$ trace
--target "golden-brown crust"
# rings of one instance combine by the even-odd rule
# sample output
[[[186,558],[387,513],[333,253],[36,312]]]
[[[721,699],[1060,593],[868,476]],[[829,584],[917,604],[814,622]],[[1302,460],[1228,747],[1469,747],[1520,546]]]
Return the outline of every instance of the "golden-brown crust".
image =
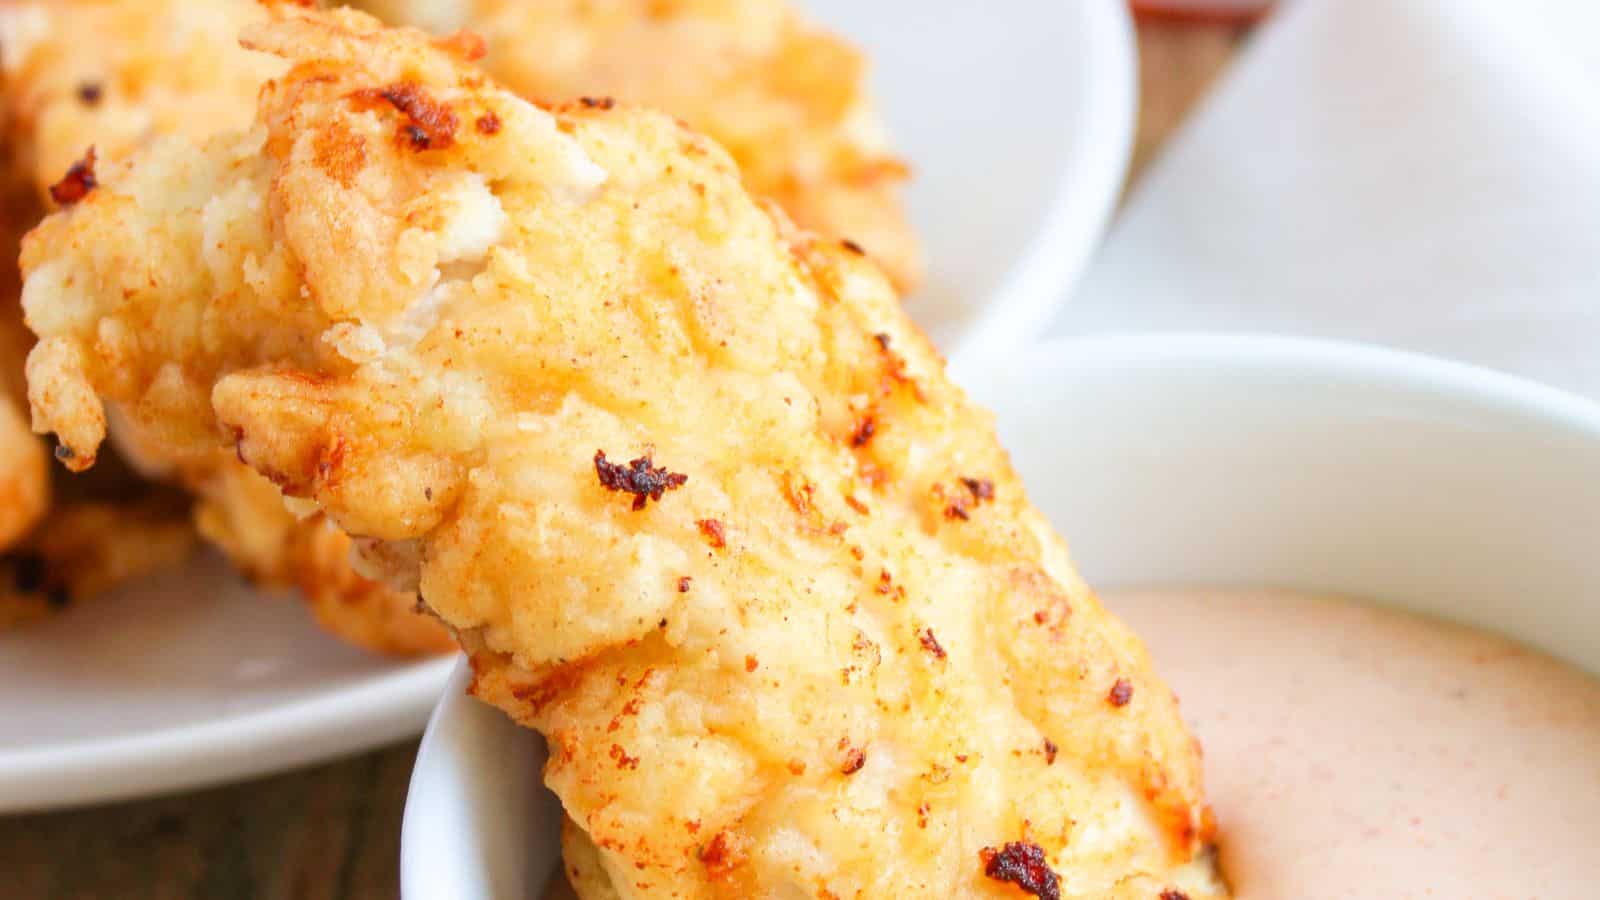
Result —
[[[256,96],[267,77],[284,71],[283,61],[238,46],[239,30],[269,15],[258,0],[54,0],[47,2],[0,3],[0,39],[4,39],[6,78],[0,97],[6,147],[16,149],[3,164],[4,173],[60,207],[88,202],[97,181],[96,158],[119,158],[165,138],[201,139],[215,132],[244,127],[254,118]],[[396,655],[440,654],[454,647],[441,625],[415,613],[415,594],[392,591],[356,575],[345,558],[348,539],[318,520],[300,522],[286,510],[277,491],[225,451],[193,448],[211,435],[194,431],[194,416],[178,414],[206,404],[174,378],[167,389],[148,392],[145,410],[117,434],[119,449],[145,471],[175,477],[198,496],[197,527],[251,577],[266,585],[299,587],[317,620],[339,637],[364,648]],[[61,462],[79,473],[95,463],[96,454],[81,448],[100,441],[110,425],[88,396],[74,389],[70,373],[85,363],[78,352],[52,345],[36,354],[32,392],[45,406],[76,409],[77,421]],[[0,548],[8,533],[20,536],[42,511],[42,498],[7,505],[8,492],[44,489],[44,447],[0,408]],[[351,178],[365,166],[347,136],[329,132],[321,145],[322,165]],[[31,340],[18,318],[16,347],[0,346],[0,365],[12,359],[19,375]],[[374,102],[408,105],[403,85],[374,92]],[[442,142],[444,122],[428,120],[428,110],[412,106],[436,141]],[[107,353],[138,337],[127,332],[108,336]],[[30,451],[26,457],[9,452],[13,443]],[[9,324],[0,310],[0,340]]]
[[[32,340],[21,324],[14,279],[0,275],[0,279],[14,282],[9,290],[0,284],[0,448],[0,553],[17,542],[33,527],[49,505],[49,474],[46,446],[29,427],[25,393],[12,383],[19,380],[23,361]]]
[[[430,655],[449,652],[456,646],[443,626],[431,616],[418,614],[415,592],[396,591],[357,575],[350,565],[351,540],[317,512],[298,519],[285,505],[282,495],[270,481],[240,464],[218,467],[198,490],[195,520],[201,535],[220,548],[250,578],[266,586],[297,587],[318,623],[341,640],[375,652],[398,656]]]
[[[29,536],[0,557],[0,630],[32,622],[73,606],[124,583],[181,563],[189,556],[195,543],[186,501],[170,492],[153,491],[140,501],[67,502],[57,507]]]
[[[490,73],[527,98],[550,103],[577,101],[604,110],[614,100],[670,112],[723,144],[731,153],[752,192],[776,200],[800,226],[855,243],[882,265],[902,293],[913,290],[922,276],[921,249],[899,201],[908,168],[891,154],[867,92],[865,60],[853,47],[802,16],[787,0],[367,0],[362,5],[389,21],[442,29],[469,28],[484,35],[487,46],[484,64]]]
[[[63,388],[105,398],[148,426],[192,435],[197,454],[224,439],[248,465],[355,536],[366,565],[423,596],[472,656],[475,693],[545,734],[552,751],[545,778],[595,851],[597,897],[1015,896],[1016,885],[987,876],[979,851],[1020,841],[1040,848],[1066,896],[1145,900],[1172,884],[1200,899],[1221,896],[1201,850],[1205,816],[1197,749],[1139,642],[1103,610],[1022,488],[984,414],[955,386],[879,271],[834,240],[815,239],[748,195],[724,151],[667,117],[618,105],[539,110],[497,87],[451,52],[354,14],[285,12],[246,40],[295,59],[295,69],[263,93],[258,129],[192,146],[164,146],[103,170],[94,194],[44,223],[25,247],[26,304],[48,358],[76,360],[54,374]],[[410,112],[359,98],[403,79],[465,123],[492,112],[500,129],[456,128],[450,146],[419,149],[393,139]],[[596,470],[596,447],[618,460],[644,459],[648,503],[609,489]],[[90,408],[40,402],[35,411],[68,441]],[[363,144],[359,172],[326,166],[328,133]],[[108,358],[102,336],[126,330],[143,339]],[[205,337],[171,326],[217,309]],[[1119,678],[1133,688],[1126,706],[1106,702]],[[876,423],[870,441],[856,441],[864,416]],[[666,491],[659,469],[687,477]]]
[[[44,446],[30,430],[24,415],[10,398],[0,397],[0,550],[14,544],[29,531],[48,506],[49,490],[49,476]]]
[[[20,302],[20,276],[16,261],[20,239],[39,214],[28,192],[16,189],[4,176],[11,150],[0,140],[0,553],[22,539],[46,511],[50,501],[47,445],[31,432],[26,388],[22,365],[34,339],[23,323]],[[0,106],[0,127],[4,122],[4,109]]]
[[[38,189],[40,200],[48,202],[50,190],[93,145],[101,157],[120,155],[163,135],[203,136],[222,129],[247,126],[253,116],[255,93],[262,81],[284,70],[281,61],[237,49],[238,30],[264,16],[255,0],[8,0],[0,5],[0,42],[6,51],[2,60],[8,138],[15,150],[15,176]]]

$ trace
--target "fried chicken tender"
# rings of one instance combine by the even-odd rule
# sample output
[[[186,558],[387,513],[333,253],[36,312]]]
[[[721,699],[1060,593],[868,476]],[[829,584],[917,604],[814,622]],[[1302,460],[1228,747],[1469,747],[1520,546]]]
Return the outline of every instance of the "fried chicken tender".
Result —
[[[418,614],[415,591],[395,591],[357,574],[350,564],[351,541],[347,535],[315,511],[300,519],[286,508],[283,495],[270,481],[240,463],[231,454],[201,482],[202,492],[195,520],[201,535],[222,549],[236,566],[257,582],[298,587],[317,621],[329,633],[364,649],[399,656],[438,654],[455,649],[454,641],[434,617]]]
[[[192,552],[196,538],[189,524],[188,503],[173,492],[148,491],[138,500],[72,502],[55,509],[14,551],[0,557],[0,630],[35,621],[85,598],[183,562]]]
[[[256,94],[263,81],[284,71],[282,61],[237,47],[238,32],[265,15],[255,0],[0,0],[0,27],[9,133],[23,177],[39,187],[41,199],[48,200],[49,188],[93,145],[102,157],[119,155],[161,135],[206,136],[222,129],[247,127],[252,120]]]
[[[268,15],[259,0],[59,0],[28,3],[0,1],[0,42],[5,48],[6,137],[18,156],[10,168],[17,179],[32,183],[42,199],[52,200],[65,173],[93,146],[99,161],[119,157],[162,137],[202,139],[220,131],[245,128],[253,121],[257,94],[267,79],[286,70],[284,60],[238,46],[238,32]],[[348,538],[317,516],[302,521],[286,510],[276,490],[226,452],[173,454],[165,430],[134,423],[117,431],[118,449],[149,476],[175,477],[197,495],[196,522],[204,537],[221,547],[242,570],[261,583],[299,587],[316,619],[330,632],[360,647],[397,655],[442,653],[455,645],[435,620],[414,614],[415,594],[392,591],[356,575],[347,563]],[[0,410],[0,454],[4,453],[8,424]]]
[[[829,239],[810,237],[749,197],[728,154],[666,115],[617,106],[542,109],[495,85],[463,58],[471,42],[435,43],[360,15],[279,9],[280,22],[248,31],[247,44],[293,59],[294,69],[263,92],[256,128],[204,143],[165,142],[104,170],[99,189],[31,234],[24,249],[25,309],[42,340],[28,362],[34,413],[85,464],[104,438],[104,401],[202,455],[223,436],[243,461],[356,537],[365,565],[400,589],[416,588],[472,655],[475,693],[546,736],[552,752],[545,776],[573,822],[566,847],[583,898],[922,897],[1217,898],[1197,748],[1138,640],[1104,611],[1022,489],[984,414],[956,388],[876,267]]]
[[[24,359],[34,339],[24,326],[19,303],[20,283],[15,263],[17,243],[22,231],[12,223],[17,207],[7,202],[5,210],[0,212],[0,315],[0,553],[12,546],[34,526],[49,506],[49,472],[45,445],[31,432],[27,415],[26,389],[22,376]],[[0,204],[7,200],[0,191]]]
[[[11,393],[8,386],[0,397],[0,551],[12,545],[30,529],[48,506],[49,474],[43,445],[31,431],[20,403],[23,395]],[[0,329],[9,329],[9,324],[0,325]],[[9,353],[8,349],[0,349],[0,354]]]
[[[866,89],[866,61],[852,46],[803,17],[787,0],[366,0],[358,3],[391,23],[423,26],[444,34],[464,27],[486,38],[488,52],[483,64],[492,75],[527,98],[542,102],[619,100],[672,113],[724,145],[739,164],[750,191],[779,203],[800,226],[859,245],[884,267],[901,292],[913,290],[923,272],[919,242],[905,218],[898,195],[908,170],[892,153]]]
[[[174,498],[133,484],[124,473],[106,470],[88,484],[53,495],[47,445],[29,428],[24,363],[34,339],[23,323],[20,301],[21,281],[16,262],[21,235],[41,214],[28,189],[0,178],[0,631],[43,618],[79,600],[185,559],[193,542],[185,505]],[[9,171],[9,147],[0,144],[0,171]]]

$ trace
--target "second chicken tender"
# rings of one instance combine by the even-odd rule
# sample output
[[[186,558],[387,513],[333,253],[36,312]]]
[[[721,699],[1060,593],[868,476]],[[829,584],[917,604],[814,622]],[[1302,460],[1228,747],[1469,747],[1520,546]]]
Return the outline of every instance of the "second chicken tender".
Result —
[[[238,46],[240,30],[268,16],[259,0],[0,0],[0,42],[3,46],[5,137],[15,154],[9,168],[14,179],[31,185],[45,203],[71,203],[95,177],[94,160],[86,156],[91,146],[101,165],[166,136],[198,139],[252,122],[257,94],[267,79],[286,70],[282,60]],[[317,516],[302,521],[285,509],[277,491],[226,452],[174,453],[174,436],[133,416],[116,433],[118,448],[149,476],[175,477],[196,495],[196,525],[244,571],[260,583],[299,587],[316,619],[333,634],[367,649],[400,655],[447,652],[455,645],[434,619],[414,614],[415,594],[392,591],[355,574],[347,562],[349,539]],[[0,408],[0,492],[4,492],[8,421]],[[26,342],[14,356],[19,375]],[[10,351],[0,346],[0,365]]]
[[[106,170],[97,190],[29,236],[24,255],[28,320],[43,338],[28,362],[34,411],[86,466],[106,434],[102,399],[203,453],[223,434],[248,465],[357,536],[367,565],[401,589],[416,589],[470,651],[478,694],[545,735],[552,749],[546,777],[572,819],[566,846],[574,884],[583,898],[930,897],[1154,899],[1222,897],[1211,868],[1198,750],[1140,643],[1102,608],[1017,480],[986,416],[955,387],[877,269],[835,242],[803,235],[747,195],[733,161],[715,144],[662,115],[619,107],[540,110],[492,83],[449,47],[353,14],[283,11],[248,40],[297,63],[264,93],[256,128],[195,145],[168,141]]]
[[[486,69],[510,88],[535,101],[623,102],[670,112],[719,142],[734,156],[752,193],[777,201],[800,226],[863,247],[888,272],[902,294],[913,289],[923,273],[919,241],[905,218],[899,195],[908,170],[893,154],[867,91],[867,63],[859,52],[797,11],[790,0],[364,0],[358,3],[391,23],[425,26],[441,34],[465,27],[487,39]]]
[[[54,491],[47,442],[31,431],[23,364],[35,340],[24,324],[20,302],[21,280],[16,261],[22,233],[41,215],[30,190],[13,184],[9,190],[0,190],[0,630],[42,619],[79,601],[186,558],[194,542],[186,504],[169,492],[146,485],[112,465],[85,483],[64,484]],[[0,172],[9,172],[5,157],[9,148],[0,148]]]
[[[16,238],[7,239],[7,233],[21,234],[0,220],[0,253],[7,257],[0,260],[0,554],[14,544],[32,528],[48,507],[50,474],[45,443],[31,431],[27,411],[26,389],[22,377],[24,360],[34,338],[23,325],[19,298],[20,286],[13,262]]]

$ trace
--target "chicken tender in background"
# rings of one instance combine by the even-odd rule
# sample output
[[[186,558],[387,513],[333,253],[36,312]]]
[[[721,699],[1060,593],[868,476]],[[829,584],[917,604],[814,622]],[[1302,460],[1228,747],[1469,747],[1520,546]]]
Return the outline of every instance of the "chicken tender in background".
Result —
[[[0,234],[0,310],[0,554],[21,539],[44,513],[49,504],[49,471],[45,445],[29,428],[25,387],[21,378],[23,361],[34,340],[23,325],[18,300],[19,287],[14,264],[16,241]],[[6,224],[0,221],[0,233],[6,229]]]
[[[9,171],[49,202],[69,199],[58,185],[92,145],[101,164],[165,136],[197,140],[223,130],[247,127],[255,115],[256,97],[264,82],[287,68],[281,59],[247,50],[237,43],[240,30],[268,15],[259,0],[59,0],[28,2],[0,0],[0,46],[4,46],[4,137],[16,152]],[[399,655],[442,653],[455,647],[445,630],[431,618],[415,615],[415,594],[391,591],[355,574],[347,561],[348,538],[318,517],[301,522],[284,507],[277,490],[225,452],[173,453],[169,431],[133,417],[116,435],[119,449],[150,477],[174,476],[197,495],[196,522],[205,537],[220,546],[243,571],[264,584],[299,587],[318,621],[334,634],[366,649]],[[4,465],[8,423],[0,409],[0,466]],[[14,356],[19,373],[26,346]]]
[[[265,16],[258,0],[0,0],[0,69],[4,78],[7,135],[21,179],[36,186],[42,201],[50,201],[49,188],[93,145],[102,158],[119,155],[164,135],[206,136],[218,130],[247,126],[253,117],[257,90],[265,80],[284,71],[281,61],[238,47],[239,30]]]
[[[323,14],[279,8],[280,22],[248,32],[249,44],[295,59],[297,67],[263,93],[257,127],[205,143],[165,142],[105,169],[98,188],[28,238],[24,305],[41,341],[28,362],[34,413],[85,463],[105,436],[103,401],[201,455],[224,433],[241,460],[357,537],[366,564],[399,588],[419,591],[472,655],[476,693],[547,736],[552,755],[545,776],[574,823],[566,843],[580,897],[923,897],[1220,898],[1212,870],[1198,751],[1140,643],[1101,607],[1018,482],[985,414],[957,390],[877,269],[833,240],[808,237],[747,195],[733,161],[715,144],[660,113],[579,105],[545,111],[492,84],[459,56],[468,44],[437,45],[348,11]]]
[[[364,0],[357,2],[391,23],[419,25],[443,34],[464,27],[486,38],[488,51],[483,64],[492,75],[527,98],[543,102],[610,98],[671,113],[724,145],[738,163],[751,192],[778,202],[801,227],[858,244],[886,269],[902,294],[914,288],[923,271],[919,242],[905,218],[899,195],[907,170],[892,153],[867,93],[865,60],[853,47],[805,18],[786,0]]]
[[[136,500],[70,502],[57,507],[22,543],[0,558],[0,630],[34,621],[124,583],[182,563],[190,556],[195,542],[185,499],[173,492],[149,491]]]
[[[44,448],[29,428],[24,412],[17,401],[20,397],[8,394],[0,398],[0,553],[27,533],[48,506],[48,487],[49,477]]]
[[[205,482],[205,492],[197,506],[196,523],[202,536],[223,549],[233,563],[256,582],[299,587],[319,625],[342,639],[369,650],[399,656],[445,653],[455,648],[454,641],[434,617],[418,614],[415,591],[395,591],[357,574],[350,564],[351,539],[320,514],[311,510],[303,520],[290,512],[279,489],[261,475],[237,462],[229,454],[230,465],[219,466]]]
[[[166,492],[143,485],[113,465],[84,482],[53,493],[47,443],[32,432],[28,421],[24,363],[34,339],[22,322],[20,274],[16,262],[21,235],[38,218],[38,206],[29,190],[12,185],[0,189],[0,631],[42,618],[121,583],[182,561],[194,543],[186,503]],[[5,146],[0,145],[0,172],[8,171]]]

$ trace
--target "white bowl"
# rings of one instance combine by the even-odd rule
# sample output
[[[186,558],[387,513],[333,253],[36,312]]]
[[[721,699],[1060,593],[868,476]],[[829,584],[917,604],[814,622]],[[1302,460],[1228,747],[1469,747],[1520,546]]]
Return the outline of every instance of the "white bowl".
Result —
[[[1359,346],[1276,338],[1156,337],[1057,342],[1013,354],[988,371],[957,373],[997,413],[1000,431],[1035,501],[1065,534],[1093,585],[1222,584],[1303,588],[1370,598],[1505,633],[1600,672],[1600,566],[1592,561],[1600,518],[1600,406],[1560,392],[1476,368]],[[423,740],[405,812],[401,886],[408,899],[535,897],[556,861],[559,809],[538,783],[544,753],[539,739],[463,693],[468,673],[459,669]]]
[[[1136,46],[1125,0],[1010,0],[989,3],[916,0],[800,0],[810,14],[864,48],[872,63],[872,88],[895,144],[914,169],[907,196],[910,215],[925,246],[928,269],[925,285],[907,303],[912,316],[950,358],[1015,347],[1037,336],[1062,304],[1099,241],[1121,189],[1132,146],[1137,101]]]

